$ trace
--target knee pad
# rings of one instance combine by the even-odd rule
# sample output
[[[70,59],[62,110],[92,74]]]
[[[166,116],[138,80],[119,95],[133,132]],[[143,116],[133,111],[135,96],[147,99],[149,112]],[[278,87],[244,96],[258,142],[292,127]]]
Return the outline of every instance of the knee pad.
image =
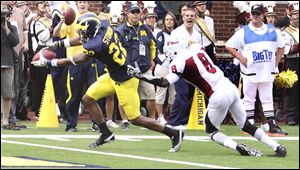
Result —
[[[253,137],[257,129],[257,127],[256,127],[249,122],[247,118],[245,122],[245,123],[242,129],[243,131],[248,133],[252,135]]]

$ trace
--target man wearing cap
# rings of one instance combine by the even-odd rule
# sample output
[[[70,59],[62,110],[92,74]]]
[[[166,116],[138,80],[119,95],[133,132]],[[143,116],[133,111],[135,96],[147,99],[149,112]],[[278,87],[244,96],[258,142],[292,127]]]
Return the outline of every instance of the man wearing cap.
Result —
[[[208,16],[205,15],[207,1],[193,1],[193,5],[197,12],[196,21],[196,25],[198,26],[198,30],[202,35],[202,41],[201,43],[205,49],[207,53],[215,64],[216,64],[216,60],[215,56],[214,47],[215,35],[214,22],[212,18]]]
[[[122,24],[115,30],[120,36],[120,40],[127,51],[127,59],[129,63],[137,62],[143,73],[152,74],[152,70],[154,66],[154,62],[153,61],[157,56],[156,40],[149,28],[141,22],[141,11],[140,7],[136,4],[131,3],[128,7],[127,15],[128,19],[127,23]],[[154,85],[140,80],[139,89],[140,100],[147,100],[147,103],[146,103],[149,115],[151,118],[155,119],[156,112],[155,107],[155,97],[156,97]]]
[[[299,79],[299,3],[298,1],[294,1],[288,5],[288,11],[289,11],[288,15],[290,19],[290,25],[283,30],[285,31],[282,31],[282,38],[285,43],[285,49],[284,53],[286,57],[285,59],[286,63],[288,69],[295,71]],[[285,102],[283,103],[286,114],[286,123],[291,126],[293,126],[299,123],[299,81],[297,81],[292,88],[290,88],[286,89]]]
[[[249,121],[254,124],[254,107],[256,92],[258,90],[263,109],[264,114],[267,118],[270,129],[268,131],[272,134],[288,135],[287,133],[281,129],[275,121],[273,101],[273,87],[274,75],[278,69],[278,65],[282,57],[284,50],[284,44],[281,40],[281,36],[279,31],[277,31],[273,25],[267,25],[263,23],[263,6],[254,2],[251,6],[251,20],[248,25],[238,30],[226,43],[226,49],[235,57],[240,61],[241,73],[243,80],[243,90],[244,96],[243,100]]]

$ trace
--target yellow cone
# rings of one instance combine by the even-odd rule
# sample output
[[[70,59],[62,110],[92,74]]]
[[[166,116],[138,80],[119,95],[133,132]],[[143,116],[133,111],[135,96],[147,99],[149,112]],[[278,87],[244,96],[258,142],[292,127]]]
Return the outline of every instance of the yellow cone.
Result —
[[[190,113],[187,129],[192,130],[204,130],[204,115],[206,108],[204,96],[203,92],[197,89],[195,89],[193,100]]]
[[[47,77],[45,88],[42,100],[41,105],[39,112],[39,120],[36,125],[36,127],[42,127],[55,128],[59,127],[58,119],[57,114],[55,98],[53,85],[52,78],[51,74],[48,74]]]

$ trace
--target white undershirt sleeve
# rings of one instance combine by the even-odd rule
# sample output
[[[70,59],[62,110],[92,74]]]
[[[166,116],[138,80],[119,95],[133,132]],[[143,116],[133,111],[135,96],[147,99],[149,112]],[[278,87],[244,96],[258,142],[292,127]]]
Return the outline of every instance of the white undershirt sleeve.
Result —
[[[179,80],[179,76],[177,74],[173,73],[169,73],[166,77],[166,78],[170,84],[174,84],[175,82]]]

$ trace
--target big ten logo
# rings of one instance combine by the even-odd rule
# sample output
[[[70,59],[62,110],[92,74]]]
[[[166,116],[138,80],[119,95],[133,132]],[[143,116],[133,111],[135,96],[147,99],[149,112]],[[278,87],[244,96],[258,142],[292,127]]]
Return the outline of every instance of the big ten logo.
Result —
[[[87,56],[91,56],[95,55],[95,52],[92,50],[90,50],[84,49],[83,53]]]
[[[255,62],[266,62],[271,61],[273,53],[272,51],[264,50],[261,52],[253,51],[252,53],[254,63]]]

